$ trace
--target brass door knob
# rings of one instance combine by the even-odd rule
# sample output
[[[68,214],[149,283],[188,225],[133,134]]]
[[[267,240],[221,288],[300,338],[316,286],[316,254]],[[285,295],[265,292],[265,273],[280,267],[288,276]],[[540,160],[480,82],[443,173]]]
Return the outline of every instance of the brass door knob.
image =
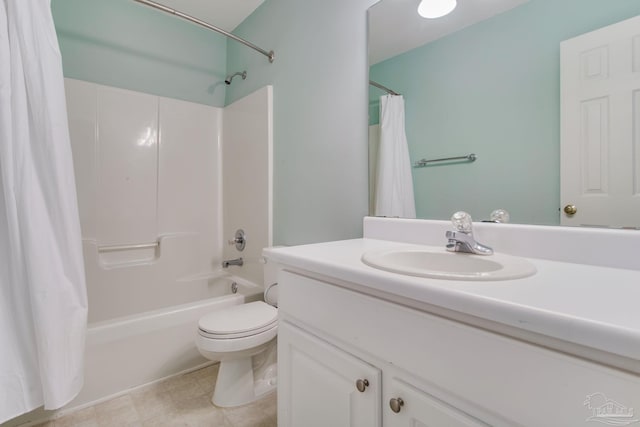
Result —
[[[402,398],[393,398],[389,400],[389,404],[391,409],[394,413],[399,413],[404,405],[404,402]]]
[[[356,382],[356,387],[359,392],[364,392],[369,385],[369,381],[366,379],[358,379]]]
[[[575,214],[576,212],[577,214],[577,209],[575,205],[569,204],[565,206],[564,209],[565,214],[569,215],[570,216]]]

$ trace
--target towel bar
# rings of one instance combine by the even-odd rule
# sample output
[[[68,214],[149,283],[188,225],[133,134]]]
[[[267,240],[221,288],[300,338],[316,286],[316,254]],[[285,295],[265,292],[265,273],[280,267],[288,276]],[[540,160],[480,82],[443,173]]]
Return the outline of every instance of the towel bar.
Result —
[[[461,160],[465,160],[469,162],[473,162],[478,158],[474,153],[464,156],[450,157],[446,158],[432,159],[428,160],[426,159],[422,159],[414,163],[414,167],[418,168],[419,167],[424,167],[431,163],[450,161]]]

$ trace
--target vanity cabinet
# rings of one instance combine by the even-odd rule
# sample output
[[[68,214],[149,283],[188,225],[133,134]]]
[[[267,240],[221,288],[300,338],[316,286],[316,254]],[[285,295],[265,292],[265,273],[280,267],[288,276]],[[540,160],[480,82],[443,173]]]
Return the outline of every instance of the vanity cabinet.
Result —
[[[303,270],[285,270],[279,271],[278,416],[280,427],[338,427],[365,426],[369,427],[450,426],[583,426],[600,413],[599,401],[603,395],[610,406],[615,402],[622,414],[632,414],[640,394],[640,376],[473,326],[387,299],[387,295],[367,295],[366,288],[355,283]]]
[[[486,425],[470,417],[392,374],[386,373],[383,381],[382,370],[295,326],[285,321],[279,325],[279,358],[281,365],[279,383],[288,385],[280,388],[279,399],[283,404],[283,411],[279,416],[281,426],[330,427],[378,427],[382,425],[393,427],[413,427],[421,425],[460,427],[480,427]],[[388,386],[384,388],[384,398],[381,392],[381,384],[389,382]]]
[[[354,356],[322,340],[307,333],[287,322],[280,322],[278,332],[278,383],[287,385],[279,388],[278,393],[279,406],[283,409],[278,414],[279,426],[325,427],[329,426],[380,427],[381,371],[377,368]]]
[[[389,378],[385,375],[385,401],[387,405],[383,412],[383,426],[396,427],[435,426],[460,427],[487,427],[487,425],[438,399],[433,396],[398,378]],[[386,386],[387,382],[391,383]]]

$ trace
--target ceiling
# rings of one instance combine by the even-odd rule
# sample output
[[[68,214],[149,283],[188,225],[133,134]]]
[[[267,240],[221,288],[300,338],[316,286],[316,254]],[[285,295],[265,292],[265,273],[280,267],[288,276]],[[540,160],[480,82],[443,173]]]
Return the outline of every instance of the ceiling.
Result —
[[[259,6],[265,1],[263,0],[153,0],[158,3],[175,9],[186,14],[196,17],[208,23],[230,32],[234,29]]]
[[[525,3],[530,0],[458,0],[458,4],[452,13],[444,17],[436,19],[426,19],[419,16],[417,12],[419,0],[383,0],[369,9],[369,63],[372,65],[437,39]]]
[[[374,64],[427,43],[522,4],[530,0],[458,0],[458,5],[452,13],[439,19],[427,19],[420,17],[417,13],[418,0],[382,0],[369,9],[369,63]],[[159,3],[200,19],[225,30],[231,32],[262,4],[265,0],[153,0]]]

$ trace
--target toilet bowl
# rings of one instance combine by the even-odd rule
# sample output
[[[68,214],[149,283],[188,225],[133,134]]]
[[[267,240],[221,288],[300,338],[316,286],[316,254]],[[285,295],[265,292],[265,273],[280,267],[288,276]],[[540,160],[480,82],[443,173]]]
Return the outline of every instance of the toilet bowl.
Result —
[[[275,391],[277,378],[276,359],[277,309],[272,305],[259,301],[233,306],[207,314],[199,320],[196,342],[199,352],[209,360],[221,361],[212,398],[213,404],[220,407],[232,407],[247,404]],[[273,303],[268,294],[270,287],[265,292],[265,300]]]

